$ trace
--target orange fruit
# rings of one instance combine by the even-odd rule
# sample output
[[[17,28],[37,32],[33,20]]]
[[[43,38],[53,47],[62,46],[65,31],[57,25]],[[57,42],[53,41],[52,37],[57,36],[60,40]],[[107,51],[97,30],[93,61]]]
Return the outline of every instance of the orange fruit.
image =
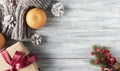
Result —
[[[30,10],[29,10],[26,15],[26,22],[30,28],[37,29],[41,28],[42,27],[46,24],[47,18],[45,11],[39,8],[34,8]]]
[[[0,50],[3,48],[6,42],[4,35],[1,33],[0,34]]]

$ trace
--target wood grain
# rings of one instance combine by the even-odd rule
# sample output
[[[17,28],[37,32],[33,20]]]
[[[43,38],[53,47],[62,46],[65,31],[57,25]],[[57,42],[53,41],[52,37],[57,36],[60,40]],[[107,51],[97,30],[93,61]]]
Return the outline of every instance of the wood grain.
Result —
[[[39,46],[35,46],[31,44],[31,42],[26,41],[25,44],[31,52],[37,54],[39,59],[38,64],[40,65],[41,71],[100,71],[98,67],[95,67],[89,64],[89,58],[93,58],[89,55],[89,53],[92,49],[92,46],[95,44],[109,46],[109,50],[110,49],[112,54],[120,61],[120,50],[119,52],[120,48],[120,0],[57,0],[60,1],[64,4],[65,8],[65,14],[61,17],[53,17],[53,16],[50,11],[50,7],[45,11],[47,11],[48,19],[46,26],[38,30],[31,30],[31,33],[37,32],[43,36],[43,43]],[[56,0],[52,0],[52,2],[51,4],[56,2]],[[8,43],[10,43],[13,41],[9,40]]]
[[[88,61],[89,60],[83,59],[79,60],[81,59],[61,59],[63,60],[59,59],[40,59],[39,64],[40,62],[39,66],[41,67],[41,71],[99,71],[99,67],[91,66]]]

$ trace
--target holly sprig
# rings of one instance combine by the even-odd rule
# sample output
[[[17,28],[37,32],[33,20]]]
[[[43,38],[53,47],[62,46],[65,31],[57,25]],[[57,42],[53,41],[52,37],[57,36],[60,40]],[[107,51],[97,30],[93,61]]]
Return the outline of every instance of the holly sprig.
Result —
[[[101,47],[96,45],[93,46],[93,51],[89,52],[91,53],[89,54],[93,56],[94,54],[95,58],[90,60],[90,63],[93,65],[100,66],[101,67],[101,71],[114,71],[112,69],[113,65],[117,62],[115,57],[110,54],[110,52],[106,46]]]

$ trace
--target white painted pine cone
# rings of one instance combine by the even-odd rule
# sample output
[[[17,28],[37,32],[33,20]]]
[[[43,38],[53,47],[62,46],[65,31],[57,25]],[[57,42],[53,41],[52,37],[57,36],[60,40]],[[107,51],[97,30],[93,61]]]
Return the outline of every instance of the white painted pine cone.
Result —
[[[64,7],[62,3],[60,2],[56,2],[58,3],[53,4],[51,11],[54,16],[60,16],[64,14]]]
[[[41,35],[37,34],[33,34],[31,37],[31,40],[34,45],[40,45],[41,41],[42,43],[42,39]]]

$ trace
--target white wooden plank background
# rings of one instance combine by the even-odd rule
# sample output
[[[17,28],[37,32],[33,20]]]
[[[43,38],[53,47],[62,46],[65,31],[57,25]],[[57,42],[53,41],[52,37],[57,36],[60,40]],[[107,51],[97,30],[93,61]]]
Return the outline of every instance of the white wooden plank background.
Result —
[[[89,64],[89,60],[91,57],[89,54],[89,53],[92,49],[92,45],[96,44],[100,45],[104,45],[109,46],[109,50],[110,49],[112,54],[117,57],[120,62],[120,58],[120,34],[120,0],[59,0],[57,1],[61,1],[64,4],[65,8],[65,15],[64,15],[61,17],[53,17],[50,12],[50,8],[47,9],[48,20],[46,26],[37,31],[35,30],[31,30],[32,32],[36,32],[41,34],[43,36],[44,42],[39,46],[35,46],[29,43],[32,43],[30,42],[25,42],[25,44],[31,52],[37,54],[39,58],[39,59],[38,63],[41,69],[41,71],[100,71],[98,67],[93,66]],[[10,43],[13,41],[9,40],[8,39],[8,43]],[[52,0],[52,2],[53,4],[56,0]]]

